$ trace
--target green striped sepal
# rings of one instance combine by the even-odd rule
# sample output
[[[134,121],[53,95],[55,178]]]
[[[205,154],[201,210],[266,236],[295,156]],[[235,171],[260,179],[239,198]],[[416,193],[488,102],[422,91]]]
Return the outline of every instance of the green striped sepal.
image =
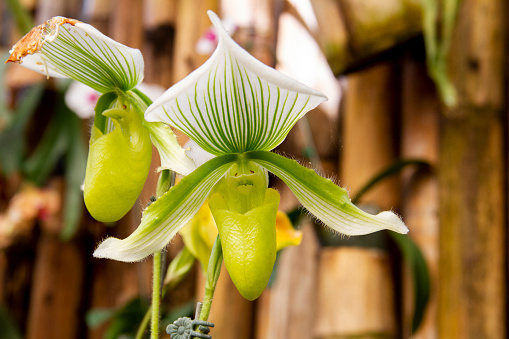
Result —
[[[54,17],[45,23],[34,28],[13,46],[8,62],[18,62],[27,68],[50,77],[69,78],[76,80],[102,93],[119,89],[125,92],[135,87],[142,82],[144,74],[144,61],[140,51],[123,45],[104,35],[92,26],[73,19]]]
[[[205,150],[215,155],[234,153],[256,150],[271,150],[282,142],[294,124],[311,109],[327,99],[324,95],[282,74],[258,61],[234,42],[229,36],[214,13],[209,11],[209,16],[219,35],[219,45],[209,60],[186,78],[168,90],[147,109],[145,115],[146,121],[163,121],[181,130]]]

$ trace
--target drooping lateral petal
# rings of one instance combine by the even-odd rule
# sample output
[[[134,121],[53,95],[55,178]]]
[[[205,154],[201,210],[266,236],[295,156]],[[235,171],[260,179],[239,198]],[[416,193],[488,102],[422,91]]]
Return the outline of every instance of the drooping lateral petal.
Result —
[[[312,170],[300,165],[295,161],[273,153],[260,151],[246,153],[247,158],[259,164],[283,180],[296,196],[302,205],[316,217],[329,227],[343,234],[350,235],[362,235],[386,229],[399,233],[407,233],[408,229],[399,217],[391,211],[385,211],[375,215],[368,214],[351,203],[346,190],[336,185],[329,179],[325,179]]]
[[[282,142],[294,124],[308,111],[327,99],[324,95],[282,74],[258,61],[231,39],[221,24],[220,20],[213,12],[209,11],[209,17],[219,33],[219,44],[212,56],[199,68],[167,91],[148,108],[145,115],[147,121],[163,121],[181,130],[205,150],[215,155],[230,153],[239,153],[252,150],[271,150]]]
[[[181,182],[172,188],[148,207],[143,214],[140,226],[126,239],[108,238],[101,243],[94,253],[95,257],[112,259],[127,262],[138,261],[165,247],[173,237],[198,211],[214,186],[228,170],[236,159],[237,155],[224,155],[213,159],[203,165],[181,180]]]
[[[34,28],[12,47],[10,58],[6,62],[18,62],[25,67],[50,77],[61,77],[74,79],[102,93],[118,89],[125,91],[133,88],[142,82],[144,74],[144,61],[140,51],[123,45],[104,35],[92,26],[73,19],[54,17],[45,23]]]
[[[152,142],[157,149],[160,156],[161,165],[157,170],[165,169],[169,169],[183,175],[187,175],[196,168],[194,162],[185,154],[185,150],[180,146],[175,135],[168,125],[160,122],[149,122],[144,125],[149,131]]]
[[[164,169],[169,169],[185,176],[198,167],[195,164],[192,159],[187,156],[185,150],[179,144],[176,136],[169,126],[161,122],[146,122],[145,120],[144,125],[148,130],[150,134],[151,141],[158,151],[161,163],[159,170]],[[151,101],[146,95],[137,89],[135,89],[129,93],[134,100],[140,112],[144,112]]]

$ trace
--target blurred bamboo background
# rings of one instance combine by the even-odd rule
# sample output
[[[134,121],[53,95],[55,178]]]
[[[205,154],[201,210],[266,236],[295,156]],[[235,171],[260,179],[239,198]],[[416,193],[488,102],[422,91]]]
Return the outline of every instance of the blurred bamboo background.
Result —
[[[299,218],[304,237],[301,246],[285,249],[278,257],[273,280],[259,299],[249,303],[238,294],[223,268],[210,319],[216,325],[211,333],[215,339],[244,338],[262,339],[299,338],[327,339],[352,338],[507,338],[507,235],[508,63],[507,32],[508,6],[504,0],[248,0],[24,0],[20,2],[37,25],[56,15],[81,19],[123,44],[140,49],[145,57],[145,82],[168,88],[202,64],[209,55],[197,53],[197,43],[211,26],[205,10],[211,9],[232,20],[236,28],[233,37],[252,54],[270,66],[280,66],[279,48],[285,41],[283,20],[289,18],[303,29],[285,34],[298,42],[302,31],[323,54],[323,59],[308,64],[309,69],[324,62],[333,81],[332,108],[317,108],[295,127],[278,150],[302,159],[348,188],[352,198],[380,173],[389,173],[357,202],[369,210],[391,209],[400,214],[410,230],[409,236],[425,258],[429,282],[411,265],[414,252],[407,252],[386,232],[351,239],[331,234],[308,217]],[[58,157],[47,179],[35,186],[17,170],[6,174],[7,162],[0,165],[0,338],[58,339],[75,338],[120,338],[118,328],[135,331],[150,300],[151,260],[133,264],[92,258],[93,249],[107,234],[124,238],[139,224],[141,210],[155,192],[159,162],[154,150],[153,170],[136,207],[114,226],[96,222],[83,210],[75,234],[62,241],[66,185],[64,161]],[[3,67],[0,139],[3,154],[26,133],[26,153],[33,152],[53,120],[57,83],[18,66]],[[444,60],[456,92],[456,106],[444,105],[427,70],[431,63],[422,36],[429,10],[445,3],[432,25],[452,28],[450,43],[445,30],[438,36],[450,49]],[[193,314],[192,306],[203,296],[203,275],[198,266],[164,300],[168,316]],[[25,131],[7,134],[19,100],[39,84],[42,99]],[[13,0],[0,1],[0,46],[2,55],[24,34],[12,12]],[[272,184],[281,192],[281,210],[294,211],[298,203],[285,186],[274,180]],[[170,261],[184,245],[178,236],[167,248]],[[450,26],[440,20],[457,4],[456,18]],[[89,123],[84,121],[78,127],[86,144]],[[422,321],[416,326],[415,310],[422,312]]]

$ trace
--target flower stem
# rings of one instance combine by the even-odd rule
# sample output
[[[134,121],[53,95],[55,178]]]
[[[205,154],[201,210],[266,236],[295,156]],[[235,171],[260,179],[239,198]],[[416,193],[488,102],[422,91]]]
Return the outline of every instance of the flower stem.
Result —
[[[158,251],[154,253],[153,260],[153,277],[152,304],[151,327],[151,339],[159,339],[159,315],[161,292],[161,261],[162,251]]]
[[[200,313],[199,320],[207,321],[209,316],[213,297],[221,269],[223,259],[223,255],[221,243],[218,235],[213,246],[207,269],[207,279],[205,287],[205,294],[202,308]]]
[[[153,260],[153,278],[152,295],[151,316],[149,316],[150,312],[147,312],[138,331],[139,332],[143,333],[148,319],[151,319],[151,339],[159,339],[159,324],[160,304],[162,292],[162,285],[161,272],[163,263],[162,258],[163,249],[154,253]],[[161,196],[175,184],[175,173],[168,170],[163,170],[160,174],[157,185],[156,192],[157,199]]]

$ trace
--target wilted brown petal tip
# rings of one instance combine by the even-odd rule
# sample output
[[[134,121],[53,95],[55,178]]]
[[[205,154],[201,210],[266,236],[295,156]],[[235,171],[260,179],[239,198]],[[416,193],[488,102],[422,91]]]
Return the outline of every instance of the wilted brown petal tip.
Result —
[[[60,26],[67,23],[74,25],[80,22],[78,20],[61,17],[54,17],[45,23],[35,27],[15,44],[12,49],[10,57],[4,63],[13,62],[20,62],[27,55],[33,54],[41,48],[47,36],[55,31]]]

